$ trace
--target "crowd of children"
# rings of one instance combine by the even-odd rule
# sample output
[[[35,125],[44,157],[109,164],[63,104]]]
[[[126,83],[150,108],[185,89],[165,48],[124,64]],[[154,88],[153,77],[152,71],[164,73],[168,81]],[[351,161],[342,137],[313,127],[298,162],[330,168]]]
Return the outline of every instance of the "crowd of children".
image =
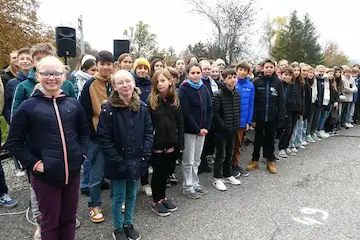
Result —
[[[309,144],[334,136],[343,127],[347,129],[360,122],[360,107],[358,91],[358,79],[360,66],[334,66],[330,68],[321,65],[314,67],[305,63],[265,60],[254,69],[253,64],[243,60],[235,65],[226,66],[224,60],[200,60],[193,56],[186,65],[184,59],[177,59],[172,68],[160,57],[154,57],[150,62],[144,58],[132,59],[130,54],[123,54],[115,61],[111,52],[100,51],[97,56],[86,55],[81,57],[77,69],[69,75],[50,44],[40,43],[11,53],[11,67],[2,73],[3,96],[5,97],[3,114],[9,126],[9,133],[5,147],[14,158],[20,176],[23,168],[27,170],[30,183],[31,207],[36,224],[34,239],[75,239],[75,229],[79,224],[76,217],[79,192],[88,193],[89,216],[92,222],[99,223],[106,219],[102,211],[101,186],[105,181],[109,181],[114,229],[113,239],[141,239],[140,234],[133,228],[134,210],[139,180],[141,179],[141,190],[152,198],[151,210],[159,216],[167,216],[178,209],[176,205],[166,194],[166,188],[178,182],[175,172],[176,163],[180,162],[183,176],[182,193],[191,199],[199,199],[208,192],[197,177],[202,172],[213,172],[213,186],[220,191],[228,190],[226,184],[240,185],[239,176],[249,176],[249,172],[259,167],[260,151],[262,147],[269,173],[276,174],[275,138],[279,139],[278,146],[278,157],[285,158],[295,155]],[[246,134],[251,129],[255,129],[254,150],[246,169],[240,165],[240,150]],[[2,168],[0,168],[0,205],[13,208],[18,203],[9,197]],[[83,167],[81,185],[79,178]]]

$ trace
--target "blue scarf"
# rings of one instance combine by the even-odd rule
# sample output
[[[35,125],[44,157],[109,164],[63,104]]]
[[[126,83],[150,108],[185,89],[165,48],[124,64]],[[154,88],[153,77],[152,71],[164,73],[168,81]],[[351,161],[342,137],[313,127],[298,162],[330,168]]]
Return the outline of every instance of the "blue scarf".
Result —
[[[197,83],[193,83],[192,81],[188,80],[187,79],[187,83],[193,88],[199,90],[197,89],[201,89],[200,88],[203,84],[203,82],[201,80]]]

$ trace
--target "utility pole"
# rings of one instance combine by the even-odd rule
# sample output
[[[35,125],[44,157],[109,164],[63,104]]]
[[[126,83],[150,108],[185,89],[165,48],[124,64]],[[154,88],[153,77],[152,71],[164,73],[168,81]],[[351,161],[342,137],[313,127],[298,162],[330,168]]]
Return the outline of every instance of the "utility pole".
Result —
[[[80,32],[80,42],[81,54],[84,54],[85,52],[84,40],[83,25],[83,18],[81,14],[80,17],[78,19],[78,29]]]

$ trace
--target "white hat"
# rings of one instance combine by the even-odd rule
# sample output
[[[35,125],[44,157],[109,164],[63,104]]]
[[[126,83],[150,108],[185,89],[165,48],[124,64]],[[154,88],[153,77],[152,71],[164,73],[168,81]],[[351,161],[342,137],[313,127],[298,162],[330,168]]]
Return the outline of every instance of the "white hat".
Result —
[[[81,66],[83,66],[83,65],[87,60],[91,59],[95,61],[96,61],[96,58],[92,55],[88,55],[88,54],[84,56],[81,62]]]
[[[219,58],[215,61],[216,65],[220,65],[221,64],[226,65],[224,60]]]

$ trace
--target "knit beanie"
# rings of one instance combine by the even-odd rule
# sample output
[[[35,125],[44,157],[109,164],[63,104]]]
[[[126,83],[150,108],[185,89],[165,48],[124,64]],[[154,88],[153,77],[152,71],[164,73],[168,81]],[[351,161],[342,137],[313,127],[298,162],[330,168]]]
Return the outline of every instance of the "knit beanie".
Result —
[[[151,70],[149,61],[145,58],[140,58],[136,59],[133,65],[133,68],[136,73],[136,68],[142,65],[148,68],[149,73],[150,73],[150,69]]]

